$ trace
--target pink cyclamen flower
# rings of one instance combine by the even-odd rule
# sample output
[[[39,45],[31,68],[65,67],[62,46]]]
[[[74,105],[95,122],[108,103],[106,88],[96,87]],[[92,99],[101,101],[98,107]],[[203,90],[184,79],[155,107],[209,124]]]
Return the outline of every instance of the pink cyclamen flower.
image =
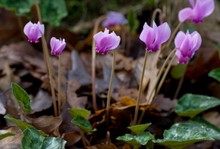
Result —
[[[103,21],[102,26],[105,27],[111,27],[117,25],[123,25],[128,23],[127,19],[126,19],[122,13],[118,12],[117,12],[112,11],[108,12],[105,20]]]
[[[116,32],[109,33],[109,31],[106,27],[104,32],[101,31],[95,34],[93,37],[95,41],[96,45],[96,52],[97,52],[104,55],[108,53],[108,51],[110,51],[116,49],[119,45],[121,38],[114,33]]]
[[[161,44],[162,44],[168,40],[171,34],[171,31],[169,26],[166,22],[158,26],[153,21],[153,27],[148,26],[148,24],[146,23],[144,24],[143,29],[139,37],[141,41],[143,41],[145,44],[147,48],[146,49],[151,52],[154,51],[158,51]]]
[[[175,43],[176,51],[175,55],[177,56],[178,60],[178,62],[183,64],[187,63],[190,58],[192,58],[196,51],[200,48],[202,41],[202,39],[200,35],[197,31],[195,31],[190,34],[188,30],[186,33],[186,35],[184,32],[180,31],[175,38]]]
[[[25,25],[23,30],[25,35],[28,37],[28,41],[30,42],[34,42],[35,43],[39,42],[39,38],[41,38],[43,36],[44,32],[44,25],[42,24],[39,23],[41,22],[35,23],[33,23],[30,21]]]
[[[191,7],[188,7],[181,10],[178,15],[179,19],[180,22],[184,22],[186,20],[190,20],[195,23],[199,23],[203,21],[204,18],[208,16],[213,12],[215,7],[214,0],[196,0],[196,3],[195,0],[189,0],[189,1],[191,5]]]
[[[54,37],[52,37],[50,41],[51,53],[51,55],[61,55],[63,50],[64,50],[64,49],[66,45],[65,39],[61,40],[62,39],[58,39]]]

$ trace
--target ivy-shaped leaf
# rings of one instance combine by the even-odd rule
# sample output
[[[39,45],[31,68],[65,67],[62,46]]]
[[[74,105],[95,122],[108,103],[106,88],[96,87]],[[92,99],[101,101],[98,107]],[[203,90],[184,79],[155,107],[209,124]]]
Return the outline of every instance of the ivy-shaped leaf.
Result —
[[[45,137],[40,134],[37,130],[29,128],[29,129],[24,130],[23,132],[22,145],[22,149],[54,149],[64,149],[66,142],[66,141],[60,138],[52,137]]]
[[[85,109],[75,108],[71,108],[73,109],[69,109],[69,112],[73,118],[77,118],[75,117],[80,116],[86,118],[91,114],[91,112]]]
[[[27,123],[20,120],[14,118],[10,115],[5,115],[4,118],[13,122],[14,123],[23,131],[26,129],[30,128],[33,129],[37,129],[35,127]],[[46,136],[48,135],[43,132],[44,131],[38,130],[39,131],[41,135]]]
[[[19,103],[19,105],[24,112],[29,113],[32,111],[30,104],[31,104],[31,100],[29,96],[25,90],[17,84],[16,83],[12,83],[11,88],[12,86],[12,92],[15,97],[16,98],[18,103]]]
[[[209,72],[208,76],[213,78],[220,82],[220,68],[215,68],[217,69],[213,69],[213,70]]]
[[[148,127],[149,125],[150,127],[151,123],[145,123],[147,124],[143,124],[130,126],[127,128],[129,129],[134,133],[137,135],[145,131]]]
[[[34,5],[35,1],[36,0],[0,0],[0,6],[12,11],[15,11],[16,14],[19,15],[19,16],[28,14],[30,11],[32,6]]]
[[[177,103],[175,108],[175,112],[180,116],[193,117],[204,111],[217,106],[220,105],[220,100],[218,98],[206,96],[200,95],[189,94],[185,94],[185,95],[181,97],[179,101]]]
[[[91,123],[86,119],[84,117],[78,116],[72,120],[72,124],[73,123],[79,127],[83,132],[92,132],[93,130]]]
[[[126,134],[122,136],[117,137],[116,139],[119,140],[123,141],[132,146],[136,148],[138,148],[143,145],[147,145],[147,144],[150,140],[154,139],[154,136],[149,132],[143,132],[137,135]]]
[[[158,143],[169,147],[172,149],[182,149],[189,145],[194,143],[197,142],[208,140],[212,140],[219,139],[216,137],[220,135],[220,133],[216,131],[211,127],[208,127],[208,126],[201,123],[191,122],[187,122],[185,123],[178,123],[173,125],[169,130],[165,130],[163,136],[165,137],[162,139],[153,140],[154,143]]]
[[[63,19],[66,15],[67,17],[67,14],[66,5],[64,0],[52,0],[54,1],[48,0],[39,0],[40,2],[40,8],[43,20],[45,22],[49,23],[53,26],[58,26],[60,23],[61,19]]]

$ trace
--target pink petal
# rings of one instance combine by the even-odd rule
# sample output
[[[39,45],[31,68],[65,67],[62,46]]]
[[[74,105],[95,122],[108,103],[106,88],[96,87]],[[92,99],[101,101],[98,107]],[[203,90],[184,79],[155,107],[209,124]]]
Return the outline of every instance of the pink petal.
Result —
[[[188,62],[189,58],[188,57],[184,57],[180,51],[178,49],[175,53],[175,55],[176,55],[178,59],[178,63],[185,64]]]
[[[191,8],[187,7],[188,8],[185,8],[179,11],[178,18],[180,22],[183,22],[188,19],[191,19],[193,14],[193,10]]]
[[[179,31],[175,38],[174,43],[175,43],[175,47],[178,48],[180,47],[183,41],[186,37],[185,33],[181,31]]]
[[[153,29],[149,26],[148,25],[146,22],[143,27],[143,29],[139,37],[139,39],[145,43],[147,47],[148,46],[151,44],[152,44],[152,43],[155,39],[155,33]]]
[[[209,16],[214,10],[215,8],[214,0],[205,0],[201,1],[202,5],[202,9],[200,13],[202,13],[202,16],[205,17]]]
[[[25,25],[23,30],[25,35],[27,36],[29,32],[31,27],[33,24],[30,20],[26,25]]]
[[[171,30],[168,24],[169,23],[164,22],[166,23],[164,23],[159,26],[158,25],[156,39],[155,40],[157,41],[154,43],[159,45],[167,41],[169,38],[171,34]]]
[[[191,32],[192,42],[193,44],[192,49],[194,52],[198,50],[200,48],[202,41],[202,39],[199,33],[195,31],[192,33]]]

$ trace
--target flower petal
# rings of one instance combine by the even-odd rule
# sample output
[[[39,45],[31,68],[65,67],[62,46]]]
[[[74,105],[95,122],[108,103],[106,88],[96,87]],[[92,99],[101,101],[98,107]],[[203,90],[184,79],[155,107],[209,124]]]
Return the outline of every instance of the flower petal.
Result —
[[[149,26],[148,25],[146,22],[143,27],[143,29],[139,37],[139,39],[145,43],[147,47],[151,45],[155,39],[155,33],[153,29],[154,28],[152,28]]]
[[[199,13],[202,13],[203,18],[208,16],[214,11],[215,7],[214,0],[202,0],[204,1],[199,0],[197,1],[199,2],[200,1],[201,4],[202,2],[201,10],[203,10]]]
[[[183,22],[188,19],[191,19],[193,14],[193,10],[191,8],[187,7],[188,8],[185,8],[179,11],[178,18],[180,22]]]
[[[192,49],[194,52],[198,50],[200,48],[202,41],[202,39],[200,35],[197,31],[193,31],[195,32],[191,33],[192,41],[193,44]]]
[[[180,48],[181,45],[186,36],[184,32],[181,31],[180,30],[176,36],[174,41],[175,45],[176,48]]]
[[[155,44],[158,44],[159,45],[167,41],[169,38],[171,34],[171,30],[168,24],[169,23],[164,22],[166,23],[164,23],[159,26],[158,26],[156,35]]]

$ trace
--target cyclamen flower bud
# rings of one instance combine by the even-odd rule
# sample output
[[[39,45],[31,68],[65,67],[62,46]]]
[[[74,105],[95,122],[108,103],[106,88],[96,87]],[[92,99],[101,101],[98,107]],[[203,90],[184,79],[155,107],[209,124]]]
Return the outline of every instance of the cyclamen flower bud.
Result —
[[[116,49],[119,45],[121,38],[114,33],[116,32],[109,33],[109,31],[106,27],[104,32],[101,31],[95,34],[93,37],[95,41],[96,45],[96,52],[97,52],[104,55],[108,53],[108,51],[110,51]]]
[[[122,13],[118,12],[117,12],[112,11],[108,12],[105,20],[103,21],[102,26],[105,27],[111,27],[117,25],[123,25],[128,23],[127,19],[126,19]]]
[[[192,58],[196,51],[200,48],[202,41],[202,39],[200,35],[197,31],[192,32],[191,35],[187,30],[186,35],[184,32],[180,31],[177,35],[174,42],[175,42],[176,51],[175,55],[177,56],[178,60],[178,62],[183,64],[187,63],[190,58]]]
[[[141,41],[143,41],[145,44],[147,48],[146,49],[151,52],[154,51],[158,51],[161,44],[162,44],[168,40],[171,34],[171,31],[169,26],[166,22],[158,26],[153,21],[153,27],[148,26],[148,24],[146,23],[144,24],[143,29],[139,37]]]
[[[42,24],[39,23],[41,22],[35,23],[33,23],[30,21],[25,25],[23,30],[25,35],[28,37],[28,41],[30,42],[34,42],[35,43],[39,42],[39,38],[41,38],[43,36],[44,32],[44,25]]]
[[[51,55],[61,55],[66,45],[65,39],[61,40],[60,38],[60,40],[54,37],[52,37],[50,41],[51,53]]]
[[[186,20],[190,20],[195,23],[199,23],[203,21],[204,18],[208,16],[213,12],[215,7],[214,0],[196,0],[196,4],[195,1],[195,0],[189,0],[189,1],[191,5],[191,7],[189,7],[185,8],[180,11],[179,12],[179,16],[178,14],[179,20],[180,22],[184,22]]]

